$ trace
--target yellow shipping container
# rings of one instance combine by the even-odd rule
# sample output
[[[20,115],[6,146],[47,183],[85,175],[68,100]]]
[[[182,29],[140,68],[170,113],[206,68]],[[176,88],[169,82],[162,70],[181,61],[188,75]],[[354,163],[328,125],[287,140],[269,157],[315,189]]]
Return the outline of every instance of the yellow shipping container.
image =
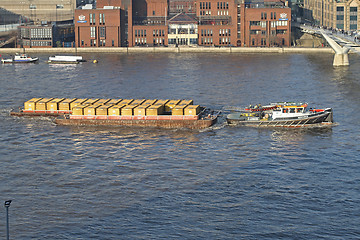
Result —
[[[104,105],[108,103],[111,99],[100,99],[95,103],[98,104]]]
[[[67,99],[69,98],[65,99],[59,103],[59,110],[67,111],[71,110],[70,104],[76,100],[78,98]]]
[[[147,100],[140,105],[144,105],[148,106],[153,105],[156,101],[157,103],[157,99],[151,99]]]
[[[46,108],[46,104],[55,98],[44,98],[42,99],[36,103],[36,110],[47,110]]]
[[[149,116],[155,116],[160,115],[162,114],[164,109],[164,105],[160,105],[154,104],[156,105],[149,106],[146,110],[146,115]]]
[[[123,100],[121,99],[112,99],[108,102],[107,103],[107,104],[111,104],[116,105]]]
[[[46,109],[49,110],[54,111],[59,110],[59,103],[65,99],[66,98],[56,98],[52,100],[51,101],[46,103]]]
[[[108,109],[112,107],[114,105],[109,105],[105,104],[107,105],[102,105],[97,108],[96,111],[96,115],[109,115],[108,113]]]
[[[84,109],[89,105],[78,105],[72,108],[72,115],[84,115]]]
[[[75,106],[80,105],[81,105],[86,101],[88,100],[86,99],[76,99],[76,100],[71,102],[70,105],[70,109],[72,110]]]
[[[172,100],[168,101],[165,105],[165,111],[167,112],[171,112],[174,107],[179,104],[181,100]]]
[[[134,109],[139,105],[134,105],[130,104],[132,105],[127,105],[122,108],[121,111],[121,115],[127,116],[131,116],[134,115]]]
[[[90,104],[90,105],[94,104],[101,99],[96,98],[98,99],[88,99],[82,104]]]
[[[135,99],[124,99],[117,104],[118,105],[124,104],[127,105],[131,104],[134,100]]]
[[[184,115],[198,115],[200,112],[200,106],[198,105],[190,105],[186,107],[184,111]]]
[[[36,103],[42,99],[43,98],[33,98],[29,100],[24,103],[24,110],[35,110],[36,108]]]
[[[193,105],[193,100],[183,100],[177,105]]]
[[[140,105],[135,108],[134,109],[134,115],[141,116],[145,116],[146,114],[146,110],[148,106],[144,105]]]
[[[143,103],[144,101],[145,103],[145,99],[135,99],[132,103],[131,101],[131,105],[139,105]]]
[[[184,105],[180,105],[175,106],[172,110],[172,115],[184,115],[184,109],[187,107]]]
[[[96,115],[96,109],[101,105],[88,105],[88,106],[84,108],[84,115]]]
[[[118,116],[121,115],[121,108],[123,107],[116,105],[113,106],[109,108],[108,109],[108,115],[114,116]]]
[[[168,102],[170,101],[167,99],[163,100],[165,99],[160,99],[156,101],[153,105],[164,105]]]

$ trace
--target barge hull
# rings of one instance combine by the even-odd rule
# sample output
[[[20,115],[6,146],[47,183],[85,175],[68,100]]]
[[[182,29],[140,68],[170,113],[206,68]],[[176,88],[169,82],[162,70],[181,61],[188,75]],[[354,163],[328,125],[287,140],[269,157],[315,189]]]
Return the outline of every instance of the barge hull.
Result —
[[[11,110],[10,115],[14,116],[23,117],[57,117],[62,116],[66,114],[69,114],[69,111],[20,111],[16,112]]]
[[[212,119],[198,120],[118,120],[84,119],[78,119],[56,118],[55,123],[59,125],[71,125],[84,126],[88,125],[95,126],[132,126],[149,127],[172,128],[179,128],[198,129],[202,129],[207,128],[211,126],[217,122],[217,118]]]

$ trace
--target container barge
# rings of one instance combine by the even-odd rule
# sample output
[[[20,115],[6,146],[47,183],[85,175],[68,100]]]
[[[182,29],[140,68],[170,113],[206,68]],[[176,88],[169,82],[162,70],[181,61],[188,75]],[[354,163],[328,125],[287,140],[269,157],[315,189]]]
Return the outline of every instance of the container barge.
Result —
[[[215,112],[199,105],[194,105],[193,100],[178,100],[138,99],[99,99],[57,98],[34,98],[24,103],[24,108],[17,111],[11,111],[11,115],[18,116],[28,116],[32,117],[37,116],[55,117],[55,123],[61,125],[101,125],[116,126],[114,125],[172,128],[179,128],[200,129],[207,128],[216,123],[219,112]]]

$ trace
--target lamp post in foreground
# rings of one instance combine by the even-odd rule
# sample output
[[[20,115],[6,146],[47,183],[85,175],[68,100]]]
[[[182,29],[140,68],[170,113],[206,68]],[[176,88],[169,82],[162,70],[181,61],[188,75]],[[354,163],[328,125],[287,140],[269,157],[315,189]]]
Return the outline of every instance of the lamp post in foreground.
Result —
[[[5,239],[9,240],[9,221],[8,208],[9,208],[12,201],[13,200],[8,200],[6,201],[5,201],[4,205],[6,209],[6,234],[7,238]]]

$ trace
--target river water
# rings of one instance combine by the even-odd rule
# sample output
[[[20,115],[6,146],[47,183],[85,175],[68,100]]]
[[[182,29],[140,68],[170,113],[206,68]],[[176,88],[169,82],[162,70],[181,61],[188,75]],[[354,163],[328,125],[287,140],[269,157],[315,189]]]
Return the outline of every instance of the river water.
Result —
[[[51,65],[44,63],[49,55],[41,55],[39,64],[0,66],[0,160],[0,201],[13,200],[9,209],[11,239],[360,239],[360,149],[359,145],[360,103],[360,55],[350,55],[350,67],[332,68],[332,54],[147,54],[82,55],[88,60],[97,59],[99,64],[89,62],[76,65]],[[216,125],[206,130],[176,130],[121,127],[80,127],[58,126],[46,118],[21,118],[9,116],[10,108],[16,108],[32,97],[101,98],[192,99],[195,103],[226,112],[230,108],[277,101],[305,101],[315,107],[333,107],[336,125],[332,127],[309,129],[263,129],[227,126],[223,116]],[[0,206],[0,238],[5,238],[5,207]]]

